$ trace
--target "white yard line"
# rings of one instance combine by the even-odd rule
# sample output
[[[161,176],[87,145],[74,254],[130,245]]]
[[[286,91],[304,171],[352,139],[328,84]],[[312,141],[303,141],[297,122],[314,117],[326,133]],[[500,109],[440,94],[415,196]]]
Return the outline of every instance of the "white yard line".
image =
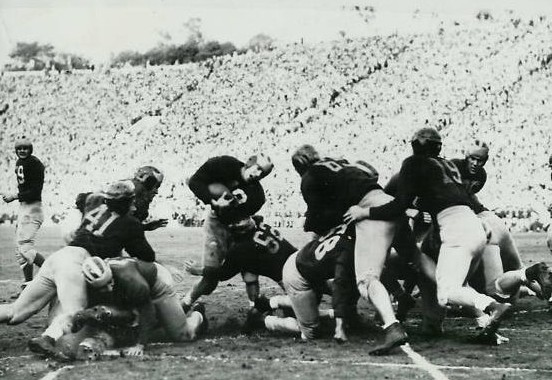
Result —
[[[75,366],[69,365],[67,365],[56,370],[48,373],[39,380],[52,380],[56,379],[59,374],[64,371],[72,369]]]
[[[407,343],[400,347],[402,350],[413,362],[415,364],[425,371],[435,380],[448,380],[448,377],[442,372],[441,372],[439,368],[431,363],[421,355],[413,350],[410,345]]]

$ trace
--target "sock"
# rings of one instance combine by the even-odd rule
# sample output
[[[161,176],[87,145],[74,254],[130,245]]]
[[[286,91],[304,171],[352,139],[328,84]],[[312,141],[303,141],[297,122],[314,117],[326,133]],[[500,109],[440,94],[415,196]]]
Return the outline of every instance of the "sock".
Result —
[[[395,319],[393,320],[387,324],[384,324],[382,327],[384,330],[387,329],[387,328],[395,323],[398,323],[398,321],[399,320]]]

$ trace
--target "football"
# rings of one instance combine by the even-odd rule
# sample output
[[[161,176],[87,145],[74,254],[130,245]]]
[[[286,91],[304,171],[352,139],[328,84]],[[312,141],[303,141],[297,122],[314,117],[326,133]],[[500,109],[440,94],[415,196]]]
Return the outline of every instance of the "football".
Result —
[[[226,193],[225,199],[230,200],[234,198],[230,189],[225,185],[221,183],[213,183],[208,186],[208,189],[210,193],[212,199],[216,200],[220,198],[222,195]]]

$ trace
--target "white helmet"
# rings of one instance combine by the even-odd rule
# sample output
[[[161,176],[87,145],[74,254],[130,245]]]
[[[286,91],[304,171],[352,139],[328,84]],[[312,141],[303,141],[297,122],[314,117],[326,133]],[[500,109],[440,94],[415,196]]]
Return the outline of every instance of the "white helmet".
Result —
[[[111,281],[113,277],[111,269],[105,261],[99,257],[94,256],[85,259],[82,265],[82,271],[86,281],[89,285],[95,288],[100,288],[105,286]]]

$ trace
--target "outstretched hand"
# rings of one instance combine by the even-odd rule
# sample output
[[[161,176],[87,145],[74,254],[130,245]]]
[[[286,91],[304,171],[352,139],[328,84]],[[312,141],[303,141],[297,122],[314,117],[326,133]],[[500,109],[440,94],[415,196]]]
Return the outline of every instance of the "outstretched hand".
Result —
[[[133,346],[127,348],[123,350],[123,354],[126,356],[143,356],[144,352],[144,346],[141,344],[135,344],[137,345]]]
[[[17,199],[18,198],[17,195],[8,195],[4,194],[3,193],[2,198],[5,201],[3,202],[9,203]]]
[[[203,267],[192,260],[188,260],[184,262],[184,267],[186,271],[187,272],[192,275],[198,276],[202,276],[203,274]]]
[[[146,231],[151,231],[155,230],[159,228],[166,227],[168,223],[168,219],[167,219],[161,218],[163,219],[157,219],[143,224],[143,229]]]

